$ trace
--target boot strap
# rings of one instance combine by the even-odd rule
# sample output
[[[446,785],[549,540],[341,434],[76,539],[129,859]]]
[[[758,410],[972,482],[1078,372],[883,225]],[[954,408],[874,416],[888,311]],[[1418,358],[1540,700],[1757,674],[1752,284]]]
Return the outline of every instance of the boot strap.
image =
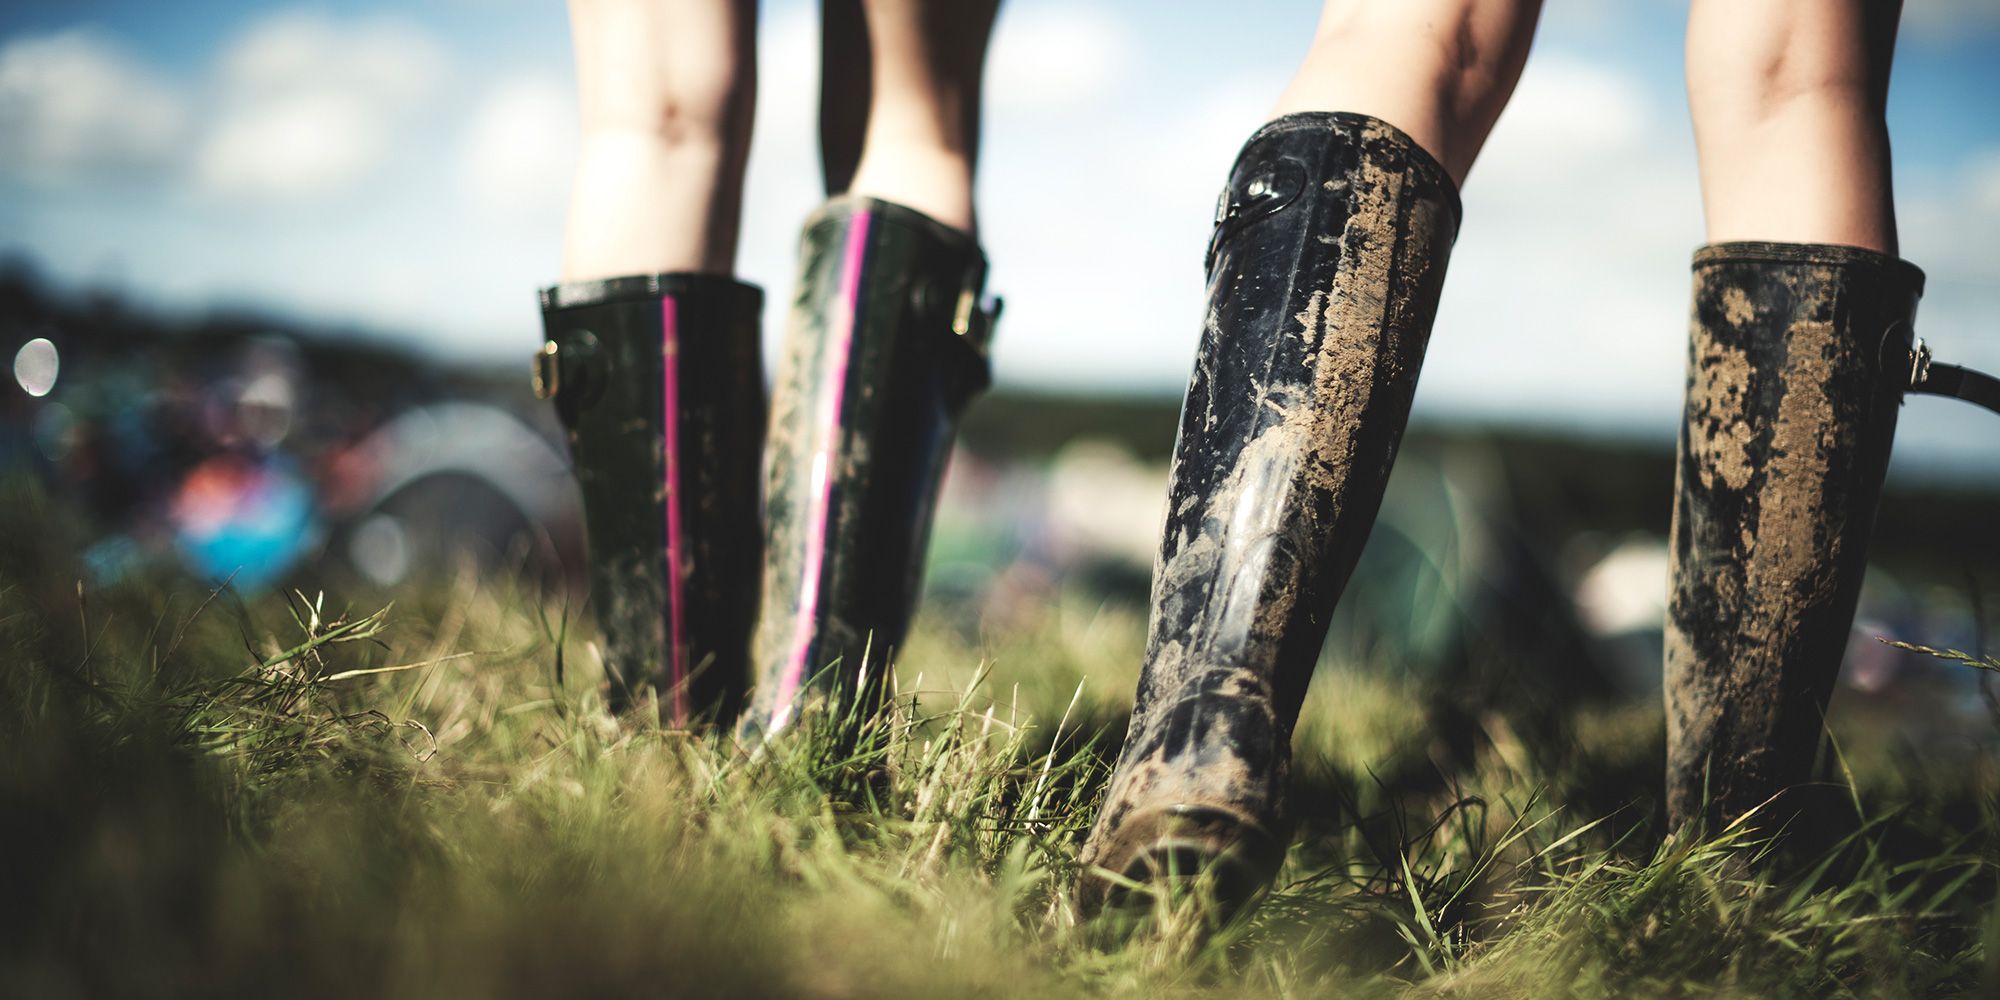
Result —
[[[2000,379],[1960,366],[1933,362],[1929,346],[1919,338],[1910,354],[1909,391],[1960,399],[2000,414]]]

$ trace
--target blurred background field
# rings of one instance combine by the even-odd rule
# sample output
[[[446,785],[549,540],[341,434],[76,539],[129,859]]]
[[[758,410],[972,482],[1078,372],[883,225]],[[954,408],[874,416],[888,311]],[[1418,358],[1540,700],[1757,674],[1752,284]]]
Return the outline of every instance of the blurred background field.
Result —
[[[89,587],[167,571],[253,595],[328,588],[382,599],[462,573],[523,583],[570,601],[587,623],[584,532],[559,433],[515,366],[441,363],[376,339],[243,312],[171,320],[114,297],[58,294],[19,267],[0,276],[0,307],[16,360],[0,427],[0,455],[11,478],[36,484],[75,524],[74,575]],[[1326,655],[1452,685],[1475,676],[1493,698],[1657,700],[1671,482],[1671,441],[1655,436],[1432,417],[1414,426],[1356,580],[1338,614]],[[927,569],[926,619],[978,649],[1066,600],[1142,616],[1178,402],[1173,395],[1078,394],[1004,387],[970,411],[948,482]],[[1886,645],[1882,638],[1979,652],[1992,619],[2000,540],[1993,513],[2000,478],[1967,468],[1949,476],[1896,476],[1878,522],[1873,564],[1849,650],[1841,698],[1904,727],[1919,742],[1990,737],[1992,695],[1976,673]]]

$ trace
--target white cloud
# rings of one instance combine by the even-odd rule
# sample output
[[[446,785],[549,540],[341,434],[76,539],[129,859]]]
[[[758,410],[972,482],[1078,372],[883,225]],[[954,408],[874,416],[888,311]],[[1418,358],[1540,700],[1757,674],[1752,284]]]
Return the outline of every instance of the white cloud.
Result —
[[[1897,206],[1902,255],[1926,270],[1927,282],[1916,330],[1935,347],[1939,359],[1991,371],[2000,368],[2000,337],[1993,334],[2000,311],[2000,281],[1996,280],[1996,261],[2000,261],[2000,149],[1988,149],[1969,156],[1952,170],[1899,172]]]
[[[1548,50],[1538,53],[1467,186],[1465,227],[1454,253],[1421,401],[1428,410],[1479,413],[1605,412],[1649,420],[1671,413],[1678,403],[1689,253],[1702,234],[1691,141],[1682,118],[1669,118],[1630,71],[1587,54]],[[1004,377],[1170,387],[1185,379],[1200,328],[1201,264],[1214,199],[1241,144],[1262,121],[1291,67],[1270,65],[1133,113],[1117,94],[1100,94],[1060,120],[1022,111],[995,113],[983,186],[985,232],[996,267],[996,287],[1013,299],[996,353]],[[1150,87],[1169,66],[1140,69]],[[991,211],[991,207],[1037,205],[1035,211]]]
[[[1638,78],[1609,64],[1593,62],[1560,52],[1544,52],[1535,56],[1489,139],[1471,181],[1485,183],[1515,184],[1548,183],[1551,171],[1566,175],[1601,170],[1608,161],[1631,160],[1660,129]]]
[[[1054,3],[1045,1],[1004,6],[998,20],[987,70],[986,93],[995,108],[1069,109],[1102,96],[1129,72],[1136,47],[1129,24],[1103,6],[1085,3]]]
[[[1993,0],[1908,0],[1903,9],[1902,26],[1907,32],[1929,41],[1960,41],[2000,31],[2000,3]]]
[[[2000,213],[2000,149],[1985,150],[1973,158],[1973,165],[1970,171],[1970,187],[1977,202],[1985,209]]]
[[[308,89],[333,89],[383,101],[420,101],[433,95],[447,75],[448,60],[441,45],[414,23],[388,17],[342,22],[315,10],[296,8],[271,14],[248,27],[218,60],[222,81],[237,94],[257,95]]]
[[[311,91],[259,99],[227,116],[206,139],[195,167],[206,187],[233,195],[283,199],[308,198],[329,192],[364,174],[379,161],[388,144],[388,130],[379,109],[355,95],[332,91]]]
[[[169,158],[183,140],[187,118],[185,100],[170,84],[138,63],[119,46],[89,31],[69,31],[56,34],[18,38],[0,48],[0,166],[40,180],[75,179],[78,172],[153,166]]]
[[[577,132],[574,93],[566,84],[546,76],[523,76],[498,83],[480,100],[472,113],[463,144],[460,164],[461,188],[477,210],[490,219],[536,221],[551,217],[562,208],[574,162]]]
[[[1184,383],[1199,336],[1203,288],[1201,263],[1216,200],[1237,150],[1261,122],[1284,77],[1245,75],[1172,107],[1147,106],[1137,115],[1117,96],[1105,93],[1073,105],[1061,122],[1023,107],[993,115],[981,188],[983,233],[994,265],[994,289],[1010,298],[995,356],[1003,377],[1079,386],[1162,389]]]
[[[1420,402],[1439,411],[1541,417],[1579,413],[1609,414],[1626,425],[1670,431],[1681,393],[1689,254],[1703,236],[1691,134],[1682,115],[1664,115],[1634,72],[1592,55],[1546,48],[1536,54],[1466,183],[1464,224],[1452,258]]]
[[[226,196],[279,201],[324,197],[361,180],[380,165],[396,139],[436,95],[450,68],[442,47],[413,24],[388,18],[343,22],[312,11],[288,10],[270,16],[249,27],[218,60],[217,120],[194,161],[197,178],[209,191]]]
[[[761,27],[758,48],[758,94],[757,121],[759,141],[767,137],[782,143],[788,153],[796,147],[809,152],[816,150],[816,126],[818,109],[820,53],[819,20],[816,5],[793,4],[768,12]]]

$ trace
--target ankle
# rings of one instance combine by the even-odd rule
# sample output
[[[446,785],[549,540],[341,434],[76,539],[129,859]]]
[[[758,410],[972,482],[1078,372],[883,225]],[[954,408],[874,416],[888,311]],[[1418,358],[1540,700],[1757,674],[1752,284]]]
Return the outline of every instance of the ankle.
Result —
[[[1337,111],[1367,115],[1393,125],[1446,167],[1454,183],[1462,184],[1472,158],[1452,142],[1454,131],[1434,87],[1396,79],[1394,74],[1369,72],[1366,68],[1309,60],[1292,80],[1269,113],[1272,118],[1300,112]]]
[[[976,237],[976,223],[972,192],[972,168],[966,153],[929,143],[886,143],[871,140],[863,154],[846,193],[882,199],[920,211],[946,225]]]
[[[707,142],[664,143],[643,130],[604,129],[587,136],[579,157],[566,220],[562,267],[563,280],[571,281],[650,273],[703,273],[729,275],[734,271],[740,210],[742,161],[730,147]]]

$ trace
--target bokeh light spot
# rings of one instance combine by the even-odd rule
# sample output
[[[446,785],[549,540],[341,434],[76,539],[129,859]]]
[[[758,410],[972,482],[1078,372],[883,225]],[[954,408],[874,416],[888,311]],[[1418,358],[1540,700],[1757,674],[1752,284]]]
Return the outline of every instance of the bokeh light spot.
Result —
[[[378,513],[365,519],[354,531],[349,542],[349,553],[353,564],[370,580],[381,586],[392,586],[402,581],[410,571],[411,555],[407,534],[399,520],[390,515]]]
[[[16,381],[31,397],[44,397],[54,388],[59,372],[59,354],[54,344],[46,338],[35,338],[22,346],[15,356],[13,370]]]

